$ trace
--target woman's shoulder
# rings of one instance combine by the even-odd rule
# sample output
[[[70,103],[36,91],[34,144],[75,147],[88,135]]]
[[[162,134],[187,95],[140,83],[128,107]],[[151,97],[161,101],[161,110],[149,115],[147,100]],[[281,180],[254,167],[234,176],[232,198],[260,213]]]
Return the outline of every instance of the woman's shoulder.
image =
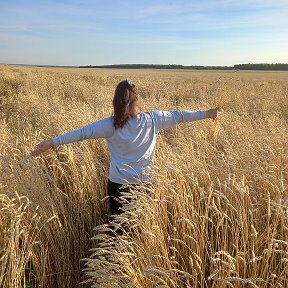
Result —
[[[100,124],[101,122],[101,125],[110,126],[112,125],[113,127],[113,116],[106,116],[108,117],[101,118],[95,121],[94,123],[98,123]]]
[[[157,115],[162,115],[164,111],[158,110],[149,110],[151,111],[147,111],[142,114],[144,114],[148,115],[152,117],[159,116]]]
[[[152,111],[144,112],[152,118],[158,120],[156,119],[161,119],[165,114],[166,112],[167,114],[167,111],[157,110],[150,110]]]

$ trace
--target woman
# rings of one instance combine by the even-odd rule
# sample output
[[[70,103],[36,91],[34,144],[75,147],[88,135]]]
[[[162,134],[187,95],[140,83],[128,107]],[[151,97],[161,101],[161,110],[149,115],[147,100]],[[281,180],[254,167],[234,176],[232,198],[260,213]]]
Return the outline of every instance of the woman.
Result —
[[[111,213],[113,215],[121,213],[121,205],[118,200],[125,183],[126,184],[136,185],[140,183],[151,182],[151,176],[152,162],[155,151],[157,134],[162,129],[168,128],[179,123],[194,121],[209,118],[215,119],[220,116],[221,111],[217,108],[204,111],[158,111],[142,112],[140,106],[140,98],[135,86],[131,80],[124,80],[117,85],[113,101],[114,115],[100,120],[78,129],[63,134],[51,139],[40,142],[31,153],[32,156],[37,156],[52,147],[86,139],[103,138],[107,139],[110,156],[110,170],[107,184]]]

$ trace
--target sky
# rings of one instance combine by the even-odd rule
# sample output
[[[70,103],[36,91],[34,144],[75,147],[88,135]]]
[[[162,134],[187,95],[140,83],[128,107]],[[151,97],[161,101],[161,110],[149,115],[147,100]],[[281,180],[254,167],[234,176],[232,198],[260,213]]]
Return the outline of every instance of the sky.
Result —
[[[15,64],[50,65],[72,65],[147,64],[216,65],[232,66],[236,64],[251,63],[288,63],[288,0],[180,0],[176,1],[152,0],[144,0],[140,1],[132,0],[52,0],[48,1],[36,0],[0,0],[0,63]]]

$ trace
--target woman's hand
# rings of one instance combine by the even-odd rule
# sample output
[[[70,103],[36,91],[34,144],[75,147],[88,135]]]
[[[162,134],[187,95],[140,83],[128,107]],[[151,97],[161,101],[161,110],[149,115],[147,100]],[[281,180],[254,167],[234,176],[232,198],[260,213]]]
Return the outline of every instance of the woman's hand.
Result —
[[[218,119],[220,118],[221,114],[223,111],[224,110],[219,108],[215,107],[217,108],[213,108],[206,111],[207,115],[207,118],[212,118],[213,120]]]
[[[33,151],[31,151],[31,156],[37,156],[54,146],[54,144],[52,140],[50,138],[49,140],[45,140],[41,142],[36,145]]]

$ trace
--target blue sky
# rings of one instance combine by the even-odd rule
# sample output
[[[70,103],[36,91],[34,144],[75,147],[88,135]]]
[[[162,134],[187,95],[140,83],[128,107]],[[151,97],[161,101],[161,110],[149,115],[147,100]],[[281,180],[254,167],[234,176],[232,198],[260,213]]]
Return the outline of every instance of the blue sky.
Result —
[[[37,0],[0,0],[0,63],[44,64],[57,65],[96,65],[130,63],[174,64],[191,65],[231,65],[243,63],[288,63],[288,0],[181,0],[177,1],[145,0],[140,1],[132,0],[93,0],[56,0],[47,1]]]

